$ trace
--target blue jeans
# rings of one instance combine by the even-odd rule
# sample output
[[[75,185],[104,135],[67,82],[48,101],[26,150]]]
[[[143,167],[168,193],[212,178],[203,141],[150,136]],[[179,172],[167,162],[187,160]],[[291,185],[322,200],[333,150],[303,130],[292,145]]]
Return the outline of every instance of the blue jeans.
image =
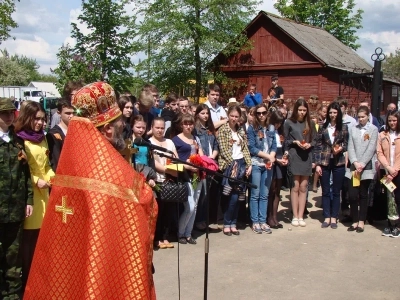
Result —
[[[323,214],[324,218],[337,218],[339,213],[340,207],[340,194],[343,183],[345,172],[345,166],[334,166],[334,159],[331,159],[328,166],[322,166],[322,176],[321,178],[322,196]]]
[[[202,187],[202,181],[200,181],[194,191],[191,183],[187,183],[189,191],[188,201],[184,203],[184,210],[179,220],[178,237],[190,237],[192,232],[196,214],[197,206],[201,191]]]
[[[243,193],[245,190],[245,185],[235,183],[231,182],[233,188],[228,196],[224,196],[228,198],[225,208],[224,217],[224,228],[235,228],[236,226],[239,208],[239,193]],[[236,161],[238,165],[238,174],[237,178],[241,180],[244,173],[246,167],[244,159],[240,159]],[[222,184],[223,186],[230,185],[229,180],[223,177]],[[225,169],[224,174],[228,175],[226,171]]]
[[[253,224],[261,224],[266,223],[268,203],[268,196],[271,183],[273,175],[273,169],[268,170],[265,166],[260,166],[252,165],[251,180],[252,184],[256,185],[257,188],[251,188],[251,194],[249,202],[250,210],[250,214],[251,220]]]

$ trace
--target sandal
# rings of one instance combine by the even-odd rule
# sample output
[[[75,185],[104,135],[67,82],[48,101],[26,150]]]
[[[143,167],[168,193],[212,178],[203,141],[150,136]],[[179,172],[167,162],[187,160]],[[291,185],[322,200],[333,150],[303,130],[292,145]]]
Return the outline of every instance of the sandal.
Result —
[[[166,249],[167,247],[168,246],[161,241],[158,242],[158,247],[161,249]]]
[[[164,240],[164,244],[166,247],[167,248],[174,248],[174,245],[167,240]]]

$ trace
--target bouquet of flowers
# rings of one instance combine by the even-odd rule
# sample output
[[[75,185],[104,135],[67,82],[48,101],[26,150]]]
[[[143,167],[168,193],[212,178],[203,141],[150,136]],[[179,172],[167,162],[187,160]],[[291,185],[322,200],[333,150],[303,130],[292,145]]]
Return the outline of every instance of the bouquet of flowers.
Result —
[[[214,160],[206,156],[205,155],[201,156],[198,154],[194,154],[189,157],[189,159],[190,163],[197,166],[209,169],[213,171],[217,171],[219,167],[218,166]],[[193,189],[196,189],[197,187],[198,182],[206,177],[206,172],[200,171],[198,171],[194,173],[192,177],[192,181]]]

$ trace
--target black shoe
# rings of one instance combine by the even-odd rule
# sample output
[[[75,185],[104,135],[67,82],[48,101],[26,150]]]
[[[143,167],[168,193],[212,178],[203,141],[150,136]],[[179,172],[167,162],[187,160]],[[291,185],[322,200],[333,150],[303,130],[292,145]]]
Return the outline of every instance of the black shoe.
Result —
[[[191,237],[187,237],[187,239],[186,237],[187,243],[192,244],[197,244],[197,241]]]
[[[232,232],[230,231],[227,232],[223,230],[223,234],[229,236],[233,235],[232,234]]]
[[[232,230],[231,228],[231,233],[234,235],[240,235],[240,233],[237,229],[233,231]]]
[[[281,229],[283,228],[283,225],[280,223],[279,222],[276,226]]]
[[[361,233],[364,232],[364,228],[358,227],[357,227],[356,231],[357,233]]]
[[[286,186],[281,186],[281,190],[285,191],[289,191],[289,188],[285,187]]]
[[[328,228],[330,225],[331,224],[327,222],[323,222],[321,225],[321,228]]]
[[[352,231],[356,231],[358,227],[355,227],[351,226],[346,230],[350,232]]]
[[[182,244],[187,244],[188,241],[187,240],[185,237],[180,237],[178,240],[179,243]]]

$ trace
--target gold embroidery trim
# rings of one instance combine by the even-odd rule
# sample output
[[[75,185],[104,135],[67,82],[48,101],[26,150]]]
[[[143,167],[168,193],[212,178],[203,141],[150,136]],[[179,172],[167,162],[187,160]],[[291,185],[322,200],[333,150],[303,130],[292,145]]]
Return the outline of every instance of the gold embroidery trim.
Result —
[[[110,183],[94,179],[71,176],[65,175],[56,175],[52,181],[52,185],[62,187],[71,188],[88,191],[96,192],[107,195],[126,200],[127,201],[132,201],[136,203],[139,203],[138,199],[133,190],[129,188],[124,188],[120,186]]]

